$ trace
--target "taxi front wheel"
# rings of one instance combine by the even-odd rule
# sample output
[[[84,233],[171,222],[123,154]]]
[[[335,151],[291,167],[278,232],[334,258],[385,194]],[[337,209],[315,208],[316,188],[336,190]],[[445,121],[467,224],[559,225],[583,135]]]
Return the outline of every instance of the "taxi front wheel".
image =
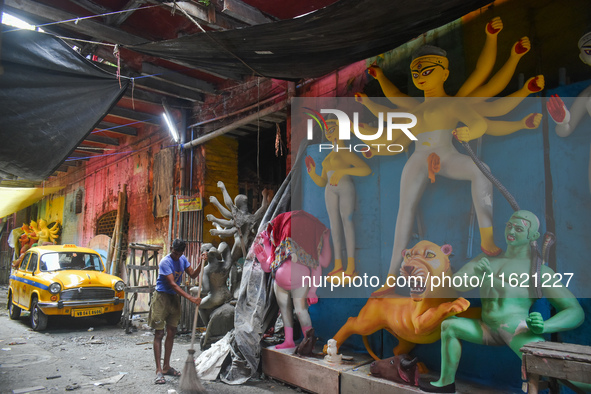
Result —
[[[19,319],[21,312],[21,308],[13,304],[12,299],[12,294],[10,294],[9,297],[8,302],[8,306],[10,319],[15,320]]]
[[[41,310],[38,305],[38,301],[36,297],[34,297],[31,304],[30,316],[31,320],[31,326],[34,331],[40,331],[44,330],[47,326],[48,322],[48,317]]]

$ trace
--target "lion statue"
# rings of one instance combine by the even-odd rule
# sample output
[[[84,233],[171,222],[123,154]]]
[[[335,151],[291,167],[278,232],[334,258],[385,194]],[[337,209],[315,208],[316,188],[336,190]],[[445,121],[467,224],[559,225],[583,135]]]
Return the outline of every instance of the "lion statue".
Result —
[[[369,298],[357,317],[350,317],[333,338],[337,343],[337,350],[347,338],[354,334],[362,335],[364,343],[368,352],[375,360],[379,360],[370,347],[366,337],[384,328],[398,339],[398,345],[393,349],[394,355],[407,354],[417,344],[425,344],[432,343],[440,339],[440,327],[443,320],[464,312],[461,316],[478,318],[480,314],[480,308],[472,308],[466,313],[471,303],[464,298],[456,298],[454,289],[441,286],[431,286],[431,278],[437,276],[441,279],[446,276],[452,276],[449,258],[453,248],[448,244],[441,246],[426,240],[422,240],[410,249],[406,249],[402,252],[404,259],[399,273],[408,279],[413,285],[410,292],[411,296],[407,297],[395,295],[388,298]],[[422,279],[413,282],[412,277]],[[447,281],[439,280],[440,284]]]

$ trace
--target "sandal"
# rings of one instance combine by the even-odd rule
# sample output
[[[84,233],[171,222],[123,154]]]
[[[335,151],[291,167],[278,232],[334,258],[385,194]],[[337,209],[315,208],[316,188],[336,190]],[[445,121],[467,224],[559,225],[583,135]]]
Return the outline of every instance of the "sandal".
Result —
[[[165,375],[177,377],[181,376],[181,373],[179,372],[175,369],[171,367],[165,372],[163,372],[163,375]]]
[[[166,380],[163,375],[163,374],[159,372],[159,374],[158,372],[154,381],[154,384],[158,384],[158,385],[167,383],[166,382]]]

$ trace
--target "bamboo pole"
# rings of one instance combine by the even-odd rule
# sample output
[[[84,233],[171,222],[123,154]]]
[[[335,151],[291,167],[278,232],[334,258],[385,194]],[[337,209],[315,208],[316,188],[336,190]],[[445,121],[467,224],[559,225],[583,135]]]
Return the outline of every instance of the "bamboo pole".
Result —
[[[174,195],[170,195],[169,216],[169,224],[168,239],[168,243],[166,246],[165,250],[169,250],[171,243],[172,245],[173,235],[173,224],[174,204]]]
[[[113,231],[111,239],[110,237],[108,252],[106,262],[106,272],[110,274],[111,272],[111,267],[114,253],[116,236],[117,236],[117,225],[115,225]]]
[[[127,195],[127,186],[128,185],[124,184],[122,189],[119,193],[119,200],[117,220],[116,226],[117,228],[117,237],[116,250],[117,252],[116,265],[117,266],[120,274],[119,276],[127,283],[127,271],[125,266],[125,262],[122,258],[122,244],[123,234],[124,218],[126,209]]]

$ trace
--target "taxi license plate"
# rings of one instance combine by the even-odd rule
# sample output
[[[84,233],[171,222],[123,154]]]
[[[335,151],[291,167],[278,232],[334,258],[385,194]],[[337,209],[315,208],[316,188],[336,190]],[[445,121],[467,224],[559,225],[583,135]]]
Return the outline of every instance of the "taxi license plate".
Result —
[[[75,317],[85,317],[99,315],[103,313],[103,308],[101,307],[99,308],[82,309],[74,310],[72,312],[72,316]]]

